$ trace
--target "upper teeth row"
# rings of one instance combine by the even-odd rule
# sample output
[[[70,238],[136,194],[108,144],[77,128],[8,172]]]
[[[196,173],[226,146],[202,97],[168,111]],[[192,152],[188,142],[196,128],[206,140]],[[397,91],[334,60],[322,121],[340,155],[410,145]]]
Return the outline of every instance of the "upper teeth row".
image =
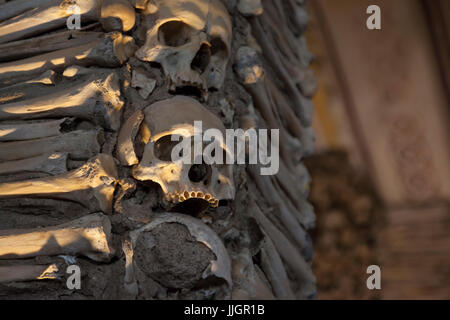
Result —
[[[168,193],[167,196],[168,199],[176,203],[180,203],[185,201],[189,199],[202,199],[209,202],[210,206],[214,207],[218,207],[219,201],[219,200],[215,198],[211,195],[210,194],[206,194],[200,191],[196,192],[194,191],[188,192],[190,191],[185,191],[181,194],[177,192],[173,193]]]

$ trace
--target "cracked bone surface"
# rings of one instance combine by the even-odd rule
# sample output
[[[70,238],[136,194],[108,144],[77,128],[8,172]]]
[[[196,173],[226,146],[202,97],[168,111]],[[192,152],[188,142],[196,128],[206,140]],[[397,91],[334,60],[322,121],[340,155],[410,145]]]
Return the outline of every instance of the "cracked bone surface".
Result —
[[[50,69],[58,71],[62,71],[63,69],[72,65],[77,65],[86,67],[90,66],[105,67],[118,67],[134,53],[134,42],[133,38],[115,32],[107,34],[103,37],[75,47],[71,47],[24,59],[0,64],[0,85],[9,85],[38,74]]]
[[[171,141],[173,135],[178,135],[186,139],[194,140],[194,121],[201,121],[203,130],[216,129],[225,137],[225,128],[220,119],[195,100],[189,97],[177,96],[177,97],[155,103],[144,110],[145,119],[142,125],[151,133],[149,140],[145,147],[143,156],[139,164],[133,168],[133,176],[140,181],[152,181],[158,183],[161,187],[166,200],[176,204],[182,204],[190,200],[200,199],[208,202],[212,207],[217,207],[220,200],[234,200],[235,190],[232,165],[208,164],[184,164],[182,160],[172,161],[172,150],[179,142]],[[219,148],[223,153],[228,152],[224,144]]]
[[[24,100],[15,101],[8,103],[0,104],[0,120],[19,120],[64,117],[75,117],[91,121],[101,125],[107,129],[118,130],[120,127],[120,120],[123,104],[118,77],[115,73],[110,71],[95,73],[86,79],[81,77],[80,80],[63,82],[59,85],[42,90],[37,90]],[[65,73],[76,72],[79,68],[74,67],[66,69]]]
[[[226,70],[231,51],[232,25],[228,12],[220,0],[189,0],[185,1],[171,0],[155,0],[157,11],[147,16],[147,36],[146,43],[136,52],[136,56],[143,61],[157,62],[161,64],[164,72],[171,82],[171,89],[189,86],[197,87],[205,92],[210,88],[220,89],[224,82]]]
[[[118,180],[116,166],[112,157],[104,154],[99,154],[97,157],[93,158],[78,169],[68,172],[62,175],[16,182],[0,183],[0,199],[23,198],[42,198],[67,200],[76,202],[93,210],[100,210],[106,213],[111,213],[114,190]]]
[[[77,256],[85,256],[95,261],[102,262],[106,262],[110,260],[114,254],[114,250],[112,245],[111,224],[108,217],[99,213],[91,214],[70,222],[56,226],[42,228],[28,229],[0,230],[0,259],[21,259],[42,256],[68,255]]]
[[[170,213],[163,213],[148,224],[137,230],[130,232],[129,237],[129,244],[125,247],[126,263],[125,281],[129,288],[137,288],[133,283],[139,282],[139,273],[143,273],[156,281],[164,283],[167,287],[178,288],[191,288],[202,283],[208,286],[209,296],[215,299],[230,299],[232,290],[231,267],[231,261],[227,251],[221,240],[215,232],[198,219],[185,215]],[[178,246],[182,246],[183,257],[182,261],[177,260],[178,255],[172,253],[179,250]],[[185,237],[194,239],[186,241]],[[188,231],[185,235],[183,229]],[[170,242],[164,239],[171,239]]]

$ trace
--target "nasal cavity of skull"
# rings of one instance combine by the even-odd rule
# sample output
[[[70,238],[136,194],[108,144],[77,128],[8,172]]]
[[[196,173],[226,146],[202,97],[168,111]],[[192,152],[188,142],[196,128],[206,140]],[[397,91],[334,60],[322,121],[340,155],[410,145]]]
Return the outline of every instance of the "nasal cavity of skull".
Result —
[[[173,47],[177,47],[182,46],[190,42],[191,42],[191,37],[193,30],[190,26],[180,21],[171,21],[164,24],[159,28],[158,33],[159,41],[163,44],[167,46]]]
[[[157,158],[162,161],[172,162],[172,151],[174,147],[178,144],[179,144],[179,141],[172,141],[172,135],[168,135],[161,138],[156,141],[154,148],[154,153]],[[183,153],[178,156],[183,157]]]
[[[202,44],[199,50],[191,63],[191,68],[201,74],[203,74],[210,62],[211,54],[211,46],[207,43],[203,43],[205,44]]]
[[[210,181],[211,173],[211,167],[208,165],[204,163],[200,164],[198,164],[192,165],[188,173],[188,176],[191,182],[198,183],[203,182],[204,185],[208,185]]]
[[[217,56],[223,59],[226,59],[227,53],[228,51],[227,46],[223,41],[221,38],[213,38],[211,41],[211,55],[213,56]]]

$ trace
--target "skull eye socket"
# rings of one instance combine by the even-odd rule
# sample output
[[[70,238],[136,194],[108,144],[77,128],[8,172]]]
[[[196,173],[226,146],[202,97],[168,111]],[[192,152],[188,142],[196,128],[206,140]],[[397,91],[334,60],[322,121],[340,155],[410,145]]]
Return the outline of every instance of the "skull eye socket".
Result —
[[[226,59],[228,51],[227,46],[224,41],[220,38],[216,37],[211,40],[211,55],[214,56],[219,56],[224,59]]]
[[[178,47],[186,44],[191,41],[191,37],[193,30],[190,26],[180,21],[171,21],[164,24],[160,27],[158,31],[158,35],[159,41],[165,45],[173,47]]]
[[[154,153],[157,158],[162,161],[172,162],[172,151],[175,146],[181,142],[177,141],[172,141],[172,135],[168,135],[161,138],[156,141],[154,148]]]

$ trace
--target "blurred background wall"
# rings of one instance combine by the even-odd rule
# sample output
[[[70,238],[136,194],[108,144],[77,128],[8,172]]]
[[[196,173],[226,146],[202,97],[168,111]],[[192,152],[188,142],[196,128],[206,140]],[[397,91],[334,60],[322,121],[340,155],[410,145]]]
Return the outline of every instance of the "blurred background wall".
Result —
[[[315,238],[316,249],[315,268],[319,285],[319,298],[358,299],[435,299],[450,298],[450,99],[449,87],[450,71],[450,0],[309,0],[310,21],[308,38],[309,46],[316,58],[314,67],[320,85],[315,100],[315,130],[317,134],[317,155],[307,161],[313,178],[311,197],[316,207],[318,222]],[[380,265],[382,273],[382,290],[374,292],[366,288],[366,268],[372,264]],[[381,8],[382,30],[370,30],[366,29],[367,7],[375,4]]]

